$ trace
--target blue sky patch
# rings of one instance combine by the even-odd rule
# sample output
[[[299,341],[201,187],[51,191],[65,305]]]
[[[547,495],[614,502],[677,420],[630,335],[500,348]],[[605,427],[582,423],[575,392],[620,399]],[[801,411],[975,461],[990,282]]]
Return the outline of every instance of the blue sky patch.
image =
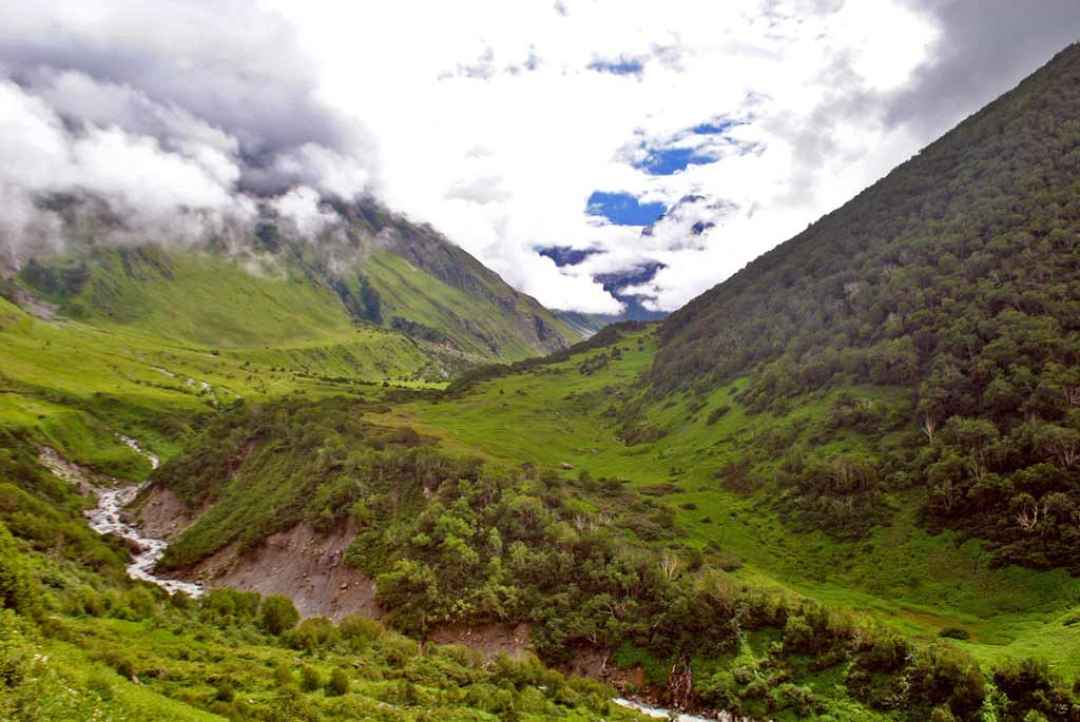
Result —
[[[536,248],[539,255],[550,258],[555,262],[558,267],[571,266],[579,264],[592,255],[603,253],[602,249],[576,249],[569,246],[548,246]]]
[[[644,69],[644,64],[638,59],[621,57],[614,60],[596,59],[587,66],[590,70],[618,75],[638,75],[642,73]]]
[[[640,169],[651,175],[671,175],[679,171],[684,170],[690,165],[702,165],[714,162],[718,159],[709,155],[700,153],[692,148],[651,149],[643,161],[634,164],[636,168]]]
[[[588,198],[586,212],[590,215],[606,217],[613,225],[644,226],[650,225],[659,219],[666,211],[665,205],[661,202],[640,203],[637,197],[625,192],[613,192],[594,191]]]
[[[722,119],[715,122],[707,122],[699,124],[691,128],[691,132],[698,135],[720,135],[725,133],[732,128],[741,124],[732,120]]]
[[[685,170],[692,165],[704,165],[716,162],[731,148],[742,155],[745,146],[752,149],[752,145],[745,144],[726,135],[731,129],[746,122],[717,116],[712,119],[677,132],[663,139],[639,141],[638,150],[645,152],[644,159],[630,161],[633,167],[655,176],[666,176]]]

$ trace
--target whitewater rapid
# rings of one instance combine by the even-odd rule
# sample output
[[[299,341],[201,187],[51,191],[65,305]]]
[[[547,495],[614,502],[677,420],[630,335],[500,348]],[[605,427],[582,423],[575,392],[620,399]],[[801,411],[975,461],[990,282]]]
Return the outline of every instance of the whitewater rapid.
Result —
[[[633,700],[620,697],[612,700],[615,704],[638,712],[652,718],[666,720],[672,720],[676,722],[738,722],[743,718],[738,718],[726,712],[719,713],[720,717],[703,717],[675,711],[664,708],[649,705]]]
[[[141,484],[107,487],[95,484],[93,475],[65,459],[52,449],[43,446],[40,450],[39,461],[54,474],[88,492],[95,493],[98,505],[85,513],[90,527],[99,534],[114,534],[125,540],[132,550],[132,558],[127,567],[127,572],[130,577],[155,584],[171,594],[182,592],[192,597],[199,597],[205,592],[201,584],[163,577],[154,573],[155,568],[167,549],[168,541],[145,536],[134,526],[124,521],[123,510],[134,500],[146,484]],[[138,441],[130,437],[117,434],[120,441],[145,458],[155,470],[160,466],[160,458],[140,445]]]

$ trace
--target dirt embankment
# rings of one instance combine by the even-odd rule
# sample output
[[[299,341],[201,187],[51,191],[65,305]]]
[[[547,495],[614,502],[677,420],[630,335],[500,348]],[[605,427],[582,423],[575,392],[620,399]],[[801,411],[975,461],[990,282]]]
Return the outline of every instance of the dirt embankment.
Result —
[[[291,598],[303,617],[324,616],[336,620],[353,613],[377,619],[384,614],[375,601],[375,584],[369,577],[345,564],[344,553],[355,534],[355,528],[342,526],[327,534],[321,534],[307,524],[300,524],[287,531],[271,535],[255,550],[241,554],[236,544],[228,546],[203,560],[184,572],[184,577],[200,581],[210,588],[227,587],[248,591],[256,591],[263,595],[281,594]]]
[[[524,657],[530,650],[530,626],[524,623],[514,624],[498,624],[494,623],[474,626],[452,625],[437,628],[429,634],[428,641],[439,644],[456,644],[466,646],[489,658],[504,655],[515,658]]]
[[[170,489],[159,484],[151,487],[136,502],[133,508],[129,507],[141,532],[148,537],[171,540],[177,537],[193,523],[199,514],[193,511]]]

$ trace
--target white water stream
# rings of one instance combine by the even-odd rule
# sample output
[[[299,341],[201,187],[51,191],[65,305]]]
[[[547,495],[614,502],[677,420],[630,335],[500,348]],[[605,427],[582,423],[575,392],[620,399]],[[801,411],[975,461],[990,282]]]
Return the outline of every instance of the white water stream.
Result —
[[[615,704],[638,712],[652,718],[677,722],[751,722],[746,718],[739,717],[727,712],[721,712],[715,717],[706,717],[698,716],[649,705],[637,701],[619,697],[612,700]]]
[[[65,460],[54,449],[42,448],[38,460],[57,476],[81,487],[93,491],[97,497],[97,507],[85,513],[92,529],[102,535],[112,533],[127,541],[132,548],[132,559],[127,568],[128,576],[155,584],[171,593],[182,592],[192,597],[200,597],[204,590],[201,584],[158,576],[152,572],[168,547],[168,541],[144,536],[136,527],[124,521],[122,517],[124,508],[134,500],[144,485],[139,484],[111,487],[98,486],[92,483],[92,475],[74,464]],[[159,457],[145,449],[135,439],[122,435],[117,435],[121,441],[148,460],[153,470],[161,466]]]

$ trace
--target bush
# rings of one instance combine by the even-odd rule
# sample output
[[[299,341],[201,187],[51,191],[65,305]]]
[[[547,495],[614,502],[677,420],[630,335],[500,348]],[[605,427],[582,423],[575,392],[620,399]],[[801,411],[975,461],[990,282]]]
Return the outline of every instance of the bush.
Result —
[[[136,674],[135,663],[127,656],[115,651],[111,651],[104,654],[103,661],[115,670],[121,676],[128,679],[136,679]]]
[[[378,621],[356,614],[350,614],[341,620],[337,628],[342,638],[353,646],[365,646],[381,638],[385,633],[385,629]]]
[[[112,680],[110,674],[99,670],[96,670],[89,675],[87,682],[87,688],[102,700],[107,702],[112,700],[114,696],[114,692]]]
[[[335,668],[332,672],[327,687],[327,694],[333,696],[341,696],[349,693],[350,686],[350,682],[346,673],[340,668]]]
[[[265,631],[277,636],[294,627],[299,620],[299,614],[290,599],[281,595],[273,595],[264,599],[261,606],[261,625]]]
[[[304,665],[301,669],[301,688],[306,692],[312,692],[320,689],[323,685],[321,676],[317,670],[310,666]]]
[[[275,683],[282,688],[291,687],[295,682],[292,671],[288,664],[283,661],[280,661],[275,665],[273,674]]]
[[[724,416],[730,411],[730,406],[726,405],[722,405],[712,410],[706,420],[706,425],[713,426]]]
[[[35,596],[32,592],[30,580],[21,556],[18,552],[14,539],[4,525],[0,522],[0,608],[9,608],[23,614],[29,613],[35,609]]]
[[[286,635],[287,642],[292,648],[311,652],[326,646],[334,644],[340,637],[339,631],[330,620],[324,617],[316,617],[303,621]]]
[[[966,629],[959,627],[951,626],[940,629],[939,637],[958,640],[966,640],[970,639],[970,634]]]
[[[235,698],[235,687],[233,682],[229,678],[219,680],[215,687],[215,694],[214,699],[220,702],[231,703]]]

